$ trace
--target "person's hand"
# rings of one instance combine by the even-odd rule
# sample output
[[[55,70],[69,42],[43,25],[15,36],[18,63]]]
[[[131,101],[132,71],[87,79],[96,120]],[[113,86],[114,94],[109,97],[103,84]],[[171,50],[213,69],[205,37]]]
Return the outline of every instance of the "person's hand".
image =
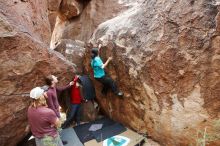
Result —
[[[112,59],[112,57],[109,57],[108,60],[111,61]]]
[[[47,93],[48,92],[44,92],[43,94],[45,98],[48,98]]]
[[[76,86],[76,87],[80,87],[80,85],[77,81]]]
[[[27,134],[30,130],[30,126],[28,124],[25,129],[25,134]]]
[[[72,81],[68,84],[71,86],[75,83]]]
[[[98,46],[99,50],[102,46],[102,44],[99,44]]]

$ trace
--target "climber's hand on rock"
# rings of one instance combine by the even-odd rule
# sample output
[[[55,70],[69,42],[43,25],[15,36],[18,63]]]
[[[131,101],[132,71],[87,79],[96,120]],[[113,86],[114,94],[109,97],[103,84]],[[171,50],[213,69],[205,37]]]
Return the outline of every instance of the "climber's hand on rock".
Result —
[[[112,59],[112,57],[109,57],[108,60],[111,61]]]
[[[101,48],[101,44],[99,44],[98,46],[99,50]]]

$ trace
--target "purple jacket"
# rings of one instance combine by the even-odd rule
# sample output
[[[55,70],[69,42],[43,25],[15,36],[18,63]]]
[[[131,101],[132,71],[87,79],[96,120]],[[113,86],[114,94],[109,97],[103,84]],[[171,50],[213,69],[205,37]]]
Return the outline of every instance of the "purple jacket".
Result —
[[[47,92],[47,96],[46,100],[47,102],[48,108],[52,109],[54,111],[58,118],[60,118],[59,105],[57,94],[57,92],[59,93],[71,87],[69,86],[71,85],[68,85],[64,87],[49,87],[48,91]]]

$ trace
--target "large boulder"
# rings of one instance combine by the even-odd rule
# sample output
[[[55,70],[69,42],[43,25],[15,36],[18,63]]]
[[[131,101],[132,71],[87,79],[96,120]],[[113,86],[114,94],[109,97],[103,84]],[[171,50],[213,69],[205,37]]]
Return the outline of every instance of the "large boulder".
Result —
[[[112,1],[106,0],[91,0],[84,9],[82,13],[79,18],[71,20],[70,23],[67,24],[64,30],[62,37],[64,39],[75,39],[85,41],[85,42],[88,41],[94,31],[98,26],[100,24],[114,17],[123,10],[128,8],[128,6],[123,3],[119,3],[118,0],[110,0]]]
[[[62,55],[51,50],[48,50],[49,46],[50,34],[51,36],[50,26],[47,14],[47,1],[28,1],[12,0],[14,1],[3,0],[0,4],[0,44],[1,42],[0,51],[0,101],[1,105],[0,110],[0,140],[1,146],[13,146],[25,136],[25,128],[27,125],[27,108],[30,102],[29,93],[33,87],[44,85],[44,76],[51,74],[54,74],[60,77],[61,84],[65,84],[71,79],[74,68],[73,64],[67,61]]]
[[[81,14],[83,6],[82,3],[81,3],[76,0],[62,0],[59,11],[60,15],[58,16],[65,20],[71,19],[72,18],[76,16],[79,16]]]
[[[75,67],[77,72],[82,73],[84,68],[83,61],[85,52],[84,43],[80,41],[76,40],[64,39],[62,39],[57,45],[55,49],[54,50],[61,53],[62,54],[63,54],[66,59],[71,62],[74,62]]]
[[[48,15],[51,29],[53,31],[55,26],[58,13],[57,11],[51,11],[47,12],[50,13]]]
[[[63,33],[59,31],[62,27],[64,23],[65,22],[72,18],[80,15],[82,11],[84,4],[87,4],[83,1],[73,0],[48,0],[48,14],[51,27],[51,31],[52,29],[54,32],[52,39],[52,41],[54,37],[57,37],[62,38],[58,36],[57,36],[60,32],[61,34]],[[54,50],[54,47],[50,47],[53,48]],[[55,43],[55,40],[54,41]]]
[[[48,15],[51,29],[53,32],[56,22],[56,18],[58,15],[60,5],[62,0],[47,0],[48,2]]]
[[[63,0],[47,0],[48,2],[48,10],[51,11],[58,11],[60,7],[60,5],[62,1]]]
[[[118,2],[118,0],[110,0],[112,1],[106,0],[93,0],[89,1],[89,0],[84,1],[82,0],[78,2],[83,5],[84,8],[80,15],[80,16],[69,19],[69,17],[66,21],[64,11],[65,10],[66,11],[69,9],[65,9],[62,11],[60,11],[60,16],[61,16],[57,21],[55,26],[55,30],[53,33],[51,41],[51,48],[53,49],[55,48],[55,44],[61,39],[69,39],[80,40],[86,42],[91,36],[94,31],[97,27],[97,26],[103,22],[116,16],[117,16],[117,14],[123,10],[128,8],[130,3],[125,3],[124,1]]]
[[[46,12],[47,10],[47,1],[40,2],[36,1],[35,0],[30,2],[25,0],[19,1],[21,0],[11,0],[13,1],[2,0],[0,4],[0,10],[1,8],[0,16],[1,32],[4,36],[7,35],[7,31],[12,33],[13,29],[18,29],[22,32],[35,38],[35,41],[40,41],[46,44],[49,44],[51,33],[50,27],[47,14]]]
[[[49,15],[50,20],[51,24],[53,27],[53,32],[51,38],[50,47],[51,49],[55,49],[57,45],[57,43],[61,41],[62,36],[67,24],[71,18],[75,17],[81,14],[82,9],[83,5],[83,3],[73,0],[63,0],[60,5],[59,8],[59,10],[55,12],[51,12]],[[75,38],[71,38],[69,39],[73,39]]]
[[[133,7],[116,17],[101,24],[94,33],[90,41],[93,46],[97,46],[98,43],[102,43],[101,56],[105,62],[108,56],[113,56],[113,61],[109,65],[107,71],[112,78],[116,80],[120,88],[125,94],[125,98],[121,99],[116,97],[110,92],[106,98],[100,93],[101,89],[100,83],[96,82],[97,98],[102,108],[110,117],[127,125],[140,132],[146,133],[151,137],[163,145],[175,146],[184,145],[182,146],[195,145],[199,142],[210,141],[206,136],[212,137],[217,135],[213,130],[215,128],[213,122],[219,119],[220,102],[219,98],[220,92],[220,60],[219,56],[220,48],[220,33],[219,28],[220,24],[219,17],[219,7],[215,0],[180,1],[160,0],[140,0],[137,4],[134,3]],[[89,49],[87,55],[85,62],[87,71],[91,73]],[[220,145],[217,141],[209,145]]]

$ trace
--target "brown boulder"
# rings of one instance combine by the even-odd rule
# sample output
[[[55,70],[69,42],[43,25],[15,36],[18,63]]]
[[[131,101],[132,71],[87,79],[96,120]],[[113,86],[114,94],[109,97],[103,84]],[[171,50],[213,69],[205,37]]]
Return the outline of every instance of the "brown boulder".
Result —
[[[33,87],[44,85],[43,81],[43,77],[51,73],[60,77],[61,84],[67,83],[71,79],[72,73],[74,70],[73,64],[70,63],[60,54],[48,49],[50,37],[50,27],[48,17],[46,12],[47,10],[47,5],[46,1],[20,1],[16,0],[10,1],[3,0],[0,4],[0,44],[1,42],[0,51],[0,96],[0,101],[1,105],[0,110],[0,140],[1,146],[15,146],[25,135],[24,131],[27,124],[26,112],[30,101],[29,92]]]
[[[83,6],[81,2],[80,4],[77,0],[62,0],[59,11],[60,16],[59,14],[59,17],[63,20],[67,20],[73,17],[78,16],[81,14]]]
[[[59,8],[62,0],[48,0],[48,15],[51,29],[53,32],[54,27],[56,23],[56,18],[58,15]]]
[[[51,49],[55,49],[56,45],[60,42],[60,38],[62,37],[62,34],[66,26],[66,24],[67,22],[61,19],[59,18],[61,17],[56,17],[56,20],[53,32],[51,38],[50,47]]]
[[[27,120],[26,113],[29,102],[29,92],[32,88],[36,86],[40,86],[44,85],[43,79],[46,75],[53,74],[57,75],[60,78],[61,82],[65,81],[65,84],[71,80],[72,74],[69,73],[74,71],[72,65],[65,63],[65,58],[58,58],[62,55],[52,52],[54,51],[48,52],[45,46],[37,42],[32,38],[22,33],[16,33],[18,34],[10,37],[1,37],[0,40],[1,44],[4,44],[0,46],[1,65],[0,80],[2,84],[0,85],[1,103],[0,125],[1,135],[0,140],[2,146],[14,145],[25,135],[24,131],[27,124]]]
[[[219,26],[219,10],[216,5],[214,0],[180,1],[153,1],[143,0],[138,2],[130,9],[118,16],[101,24],[94,33],[90,41],[96,47],[98,42],[102,42],[101,55],[104,62],[108,56],[113,56],[113,61],[109,65],[107,70],[112,78],[116,80],[119,86],[125,94],[125,98],[121,99],[116,97],[110,92],[107,97],[103,97],[100,92],[100,84],[95,81],[96,85],[97,97],[101,106],[110,117],[125,124],[142,133],[146,133],[154,139],[163,145],[176,146],[180,146],[196,145],[196,140],[203,139],[202,135],[197,136],[198,131],[204,132],[207,128],[206,134],[212,136],[217,134],[211,130],[215,128],[213,122],[219,119],[220,99],[219,101],[220,89],[220,78],[219,51],[220,47],[219,43],[220,39]],[[90,61],[88,52],[85,62],[87,71],[91,73]],[[220,145],[218,141],[209,144],[212,145]]]
[[[0,22],[1,29],[4,30],[3,28],[7,29],[9,31],[14,30],[12,29],[18,30],[22,32],[35,38],[36,41],[39,41],[44,43],[49,44],[51,34],[50,25],[48,19],[47,12],[46,14],[47,8],[47,1],[40,2],[33,0],[35,1],[29,1],[11,0],[13,1],[2,0],[0,4],[0,10],[1,8],[0,17],[1,21]]]
[[[53,49],[55,48],[57,43],[59,42],[62,37],[64,29],[65,29],[66,25],[72,17],[76,17],[77,16],[81,13],[83,6],[84,3],[83,2],[79,2],[75,0],[63,0],[60,5],[59,7],[59,11],[54,11],[49,14],[50,22],[53,32],[51,38],[50,48]],[[67,38],[70,39],[74,39],[72,38]]]
[[[58,12],[56,11],[49,11],[48,16],[50,24],[51,30],[53,31],[56,23]]]
[[[90,2],[86,4],[86,6],[83,10],[81,15],[78,17],[70,20],[68,24],[67,22],[65,29],[63,31],[61,38],[66,39],[73,39],[80,40],[86,42],[90,38],[92,34],[99,24],[108,20],[114,17],[123,10],[128,8],[128,6],[123,4],[124,3],[118,3],[118,0],[91,0]]]
[[[58,11],[62,0],[47,0],[48,2],[48,10],[51,11]]]
[[[93,121],[97,119],[98,117],[98,108],[94,107],[94,103],[91,102],[93,101],[89,101],[82,103],[82,114],[81,112],[82,118],[81,116],[82,120],[83,121],[87,122],[89,121]]]
[[[218,15],[216,17],[216,23],[217,21],[216,26],[217,30],[220,34],[220,13],[218,13]],[[219,2],[215,4],[217,5],[215,6],[218,6],[218,11],[220,11],[220,2]]]
[[[61,53],[62,54],[63,54],[66,59],[71,62],[74,63],[75,67],[77,72],[81,72],[82,73],[84,68],[83,61],[82,61],[84,57],[85,52],[84,43],[76,40],[68,40],[62,39],[64,40],[60,40],[60,41],[54,50]]]

